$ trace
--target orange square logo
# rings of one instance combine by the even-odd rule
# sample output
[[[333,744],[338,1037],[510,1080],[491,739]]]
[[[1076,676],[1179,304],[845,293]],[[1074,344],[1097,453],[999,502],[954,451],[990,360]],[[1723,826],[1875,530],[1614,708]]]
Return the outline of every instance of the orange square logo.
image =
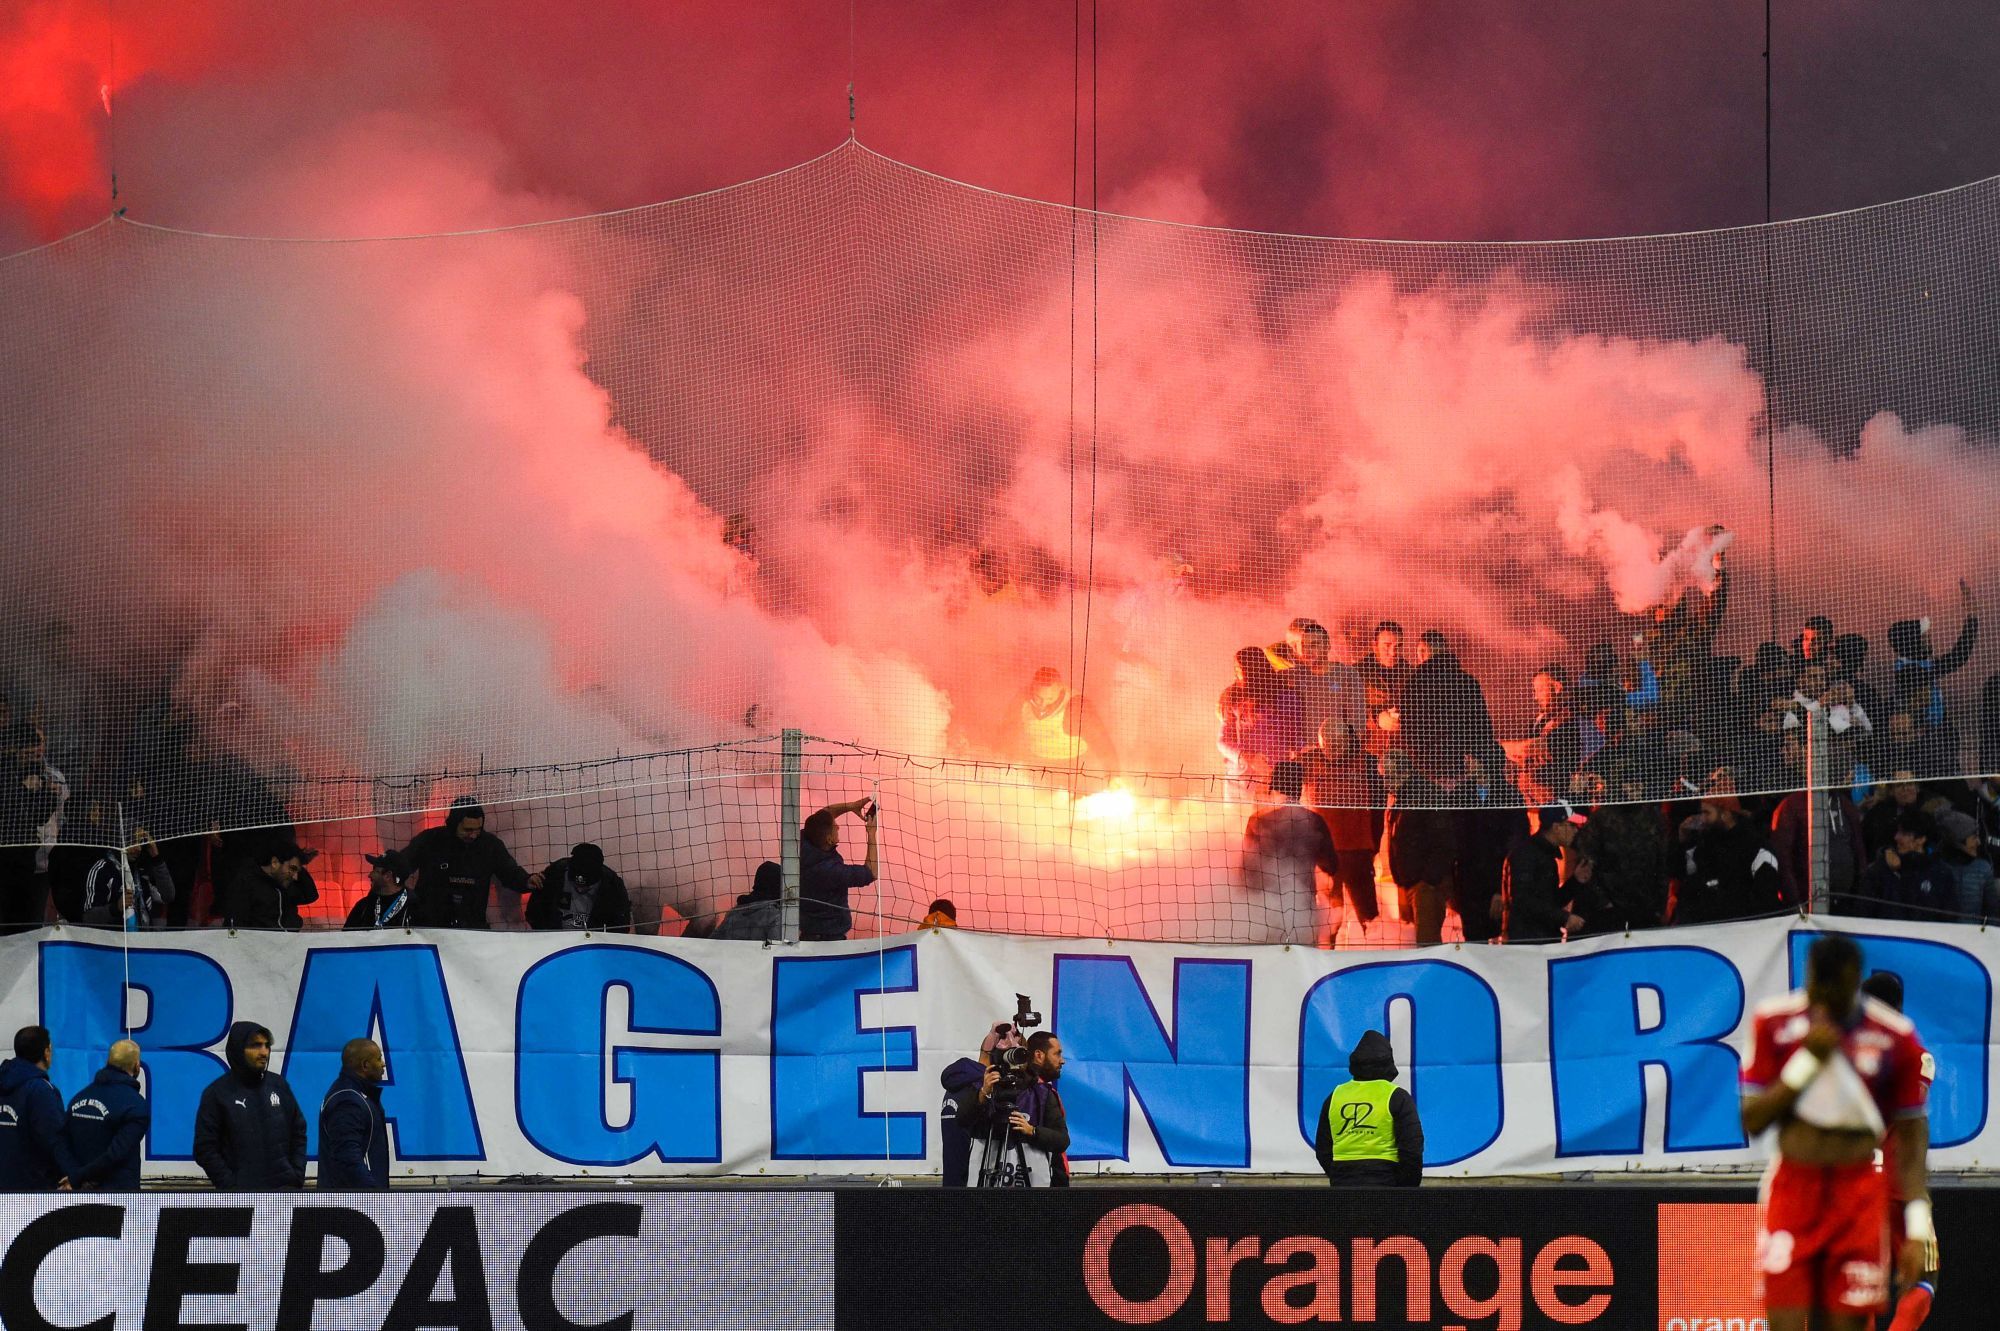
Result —
[[[1659,1331],[1684,1331],[1711,1326],[1763,1327],[1764,1310],[1755,1293],[1753,1266],[1758,1207],[1753,1203],[1697,1203],[1693,1204],[1661,1204],[1658,1209]]]

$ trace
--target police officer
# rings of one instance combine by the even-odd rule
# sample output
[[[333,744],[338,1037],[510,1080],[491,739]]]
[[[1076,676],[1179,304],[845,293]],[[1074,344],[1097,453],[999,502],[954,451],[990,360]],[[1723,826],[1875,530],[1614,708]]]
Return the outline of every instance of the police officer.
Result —
[[[1390,1042],[1382,1033],[1371,1029],[1365,1032],[1348,1060],[1351,1079],[1331,1092],[1320,1108],[1315,1147],[1316,1155],[1331,1184],[1337,1187],[1417,1187],[1421,1183],[1424,1137],[1414,1100],[1409,1092],[1395,1085],[1397,1071]]]
[[[139,1191],[141,1184],[143,1140],[150,1127],[150,1107],[140,1088],[141,1047],[127,1038],[110,1045],[106,1066],[98,1071],[92,1083],[72,1097],[68,1105],[67,1138],[76,1165],[70,1181],[76,1190]]]

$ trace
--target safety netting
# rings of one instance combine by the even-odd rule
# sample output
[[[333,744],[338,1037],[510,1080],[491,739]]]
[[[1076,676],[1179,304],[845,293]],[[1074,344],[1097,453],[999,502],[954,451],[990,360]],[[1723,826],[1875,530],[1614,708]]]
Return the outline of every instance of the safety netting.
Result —
[[[473,234],[339,241],[215,237],[119,219],[0,263],[0,682],[9,706],[4,844],[112,844],[117,822],[163,839],[308,824],[335,850],[388,843],[454,796],[477,795],[533,854],[597,835],[680,914],[721,910],[787,839],[769,770],[786,728],[825,744],[824,803],[884,790],[884,918],[911,920],[933,895],[977,897],[995,927],[1162,936],[1297,937],[1304,928],[1243,887],[1246,820],[1293,797],[1328,808],[1612,801],[1798,789],[1817,720],[1835,784],[1992,772],[2000,743],[1992,646],[1976,619],[2000,583],[1993,442],[2000,405],[2000,180],[1828,218],[1705,233],[1553,243],[1441,244],[1283,236],[1161,223],[1008,197],[928,174],[852,143],[780,175],[650,208]],[[60,774],[69,802],[53,825],[41,768]]]

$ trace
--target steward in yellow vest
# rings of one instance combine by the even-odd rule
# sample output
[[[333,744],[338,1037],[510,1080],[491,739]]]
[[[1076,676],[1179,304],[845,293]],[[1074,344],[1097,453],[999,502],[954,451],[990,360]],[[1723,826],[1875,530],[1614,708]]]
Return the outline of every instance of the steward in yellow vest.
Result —
[[[1416,1187],[1421,1185],[1424,1137],[1413,1096],[1393,1082],[1397,1074],[1391,1044],[1382,1033],[1371,1029],[1363,1034],[1349,1060],[1350,1080],[1335,1089],[1320,1108],[1316,1142],[1316,1154],[1332,1185],[1338,1187]]]

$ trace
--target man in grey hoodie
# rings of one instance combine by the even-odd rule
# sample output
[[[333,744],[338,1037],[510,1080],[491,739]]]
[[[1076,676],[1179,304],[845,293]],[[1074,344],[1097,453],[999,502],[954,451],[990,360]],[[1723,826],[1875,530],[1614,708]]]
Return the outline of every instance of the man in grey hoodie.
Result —
[[[1380,1032],[1371,1029],[1363,1033],[1348,1061],[1351,1079],[1329,1094],[1319,1111],[1315,1150],[1321,1166],[1334,1187],[1418,1187],[1422,1179],[1424,1134],[1412,1095],[1395,1084],[1397,1070],[1390,1041]]]

